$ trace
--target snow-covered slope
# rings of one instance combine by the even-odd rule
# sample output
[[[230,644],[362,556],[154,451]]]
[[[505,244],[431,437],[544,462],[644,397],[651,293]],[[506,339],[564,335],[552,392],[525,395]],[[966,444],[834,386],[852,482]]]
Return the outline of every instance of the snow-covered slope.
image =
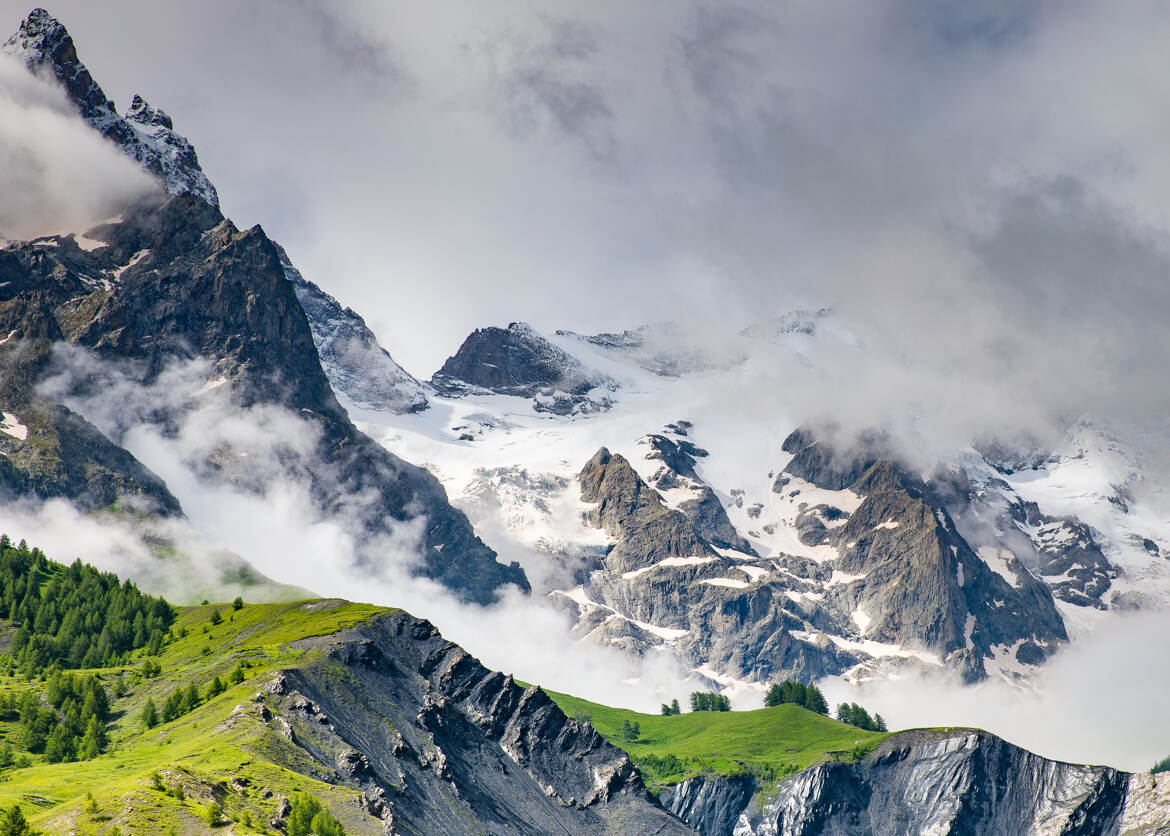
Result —
[[[307,316],[322,365],[334,390],[366,408],[401,413],[416,412],[427,408],[428,402],[423,386],[397,364],[380,344],[361,316],[303,277],[282,247],[277,247],[281,264]]]
[[[560,415],[541,410],[531,399],[471,387],[431,397],[431,411],[394,417],[347,404],[358,425],[396,452],[431,469],[488,542],[506,558],[520,560],[537,589],[572,612],[580,637],[632,653],[673,653],[694,670],[728,686],[755,687],[780,675],[875,677],[914,667],[1023,681],[1038,671],[1055,649],[1129,608],[1170,606],[1169,523],[1125,493],[1139,470],[1101,430],[1086,422],[1074,427],[1064,448],[1036,457],[1035,466],[1017,470],[971,447],[955,450],[925,474],[909,473],[881,448],[840,451],[856,457],[855,469],[838,472],[794,431],[806,416],[785,411],[775,369],[815,369],[821,330],[844,332],[828,311],[790,315],[725,338],[717,348],[685,344],[685,330],[659,327],[591,338],[563,331],[542,338],[582,368],[611,380],[608,411]],[[674,364],[657,349],[645,352],[647,333],[668,334],[682,359]]]

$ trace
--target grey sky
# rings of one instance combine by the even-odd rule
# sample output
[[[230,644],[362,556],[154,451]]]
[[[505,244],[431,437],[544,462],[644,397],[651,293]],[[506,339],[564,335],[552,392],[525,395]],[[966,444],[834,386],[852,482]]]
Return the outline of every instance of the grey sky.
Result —
[[[1163,72],[1170,13],[1162,4],[935,2],[742,4],[648,3],[249,3],[153,4],[62,0],[50,8],[73,32],[82,58],[121,108],[135,91],[168,110],[195,145],[228,213],[240,226],[261,222],[308,276],[364,315],[394,356],[416,375],[428,376],[474,327],[524,319],[543,329],[614,330],[668,317],[732,327],[804,304],[834,304],[874,354],[858,368],[848,359],[825,390],[806,395],[871,421],[912,402],[966,428],[1020,410],[1059,416],[1085,408],[1165,415],[1170,399],[1157,373],[1169,358],[1165,196],[1170,188],[1170,73]],[[14,28],[28,8],[0,0],[6,30]]]

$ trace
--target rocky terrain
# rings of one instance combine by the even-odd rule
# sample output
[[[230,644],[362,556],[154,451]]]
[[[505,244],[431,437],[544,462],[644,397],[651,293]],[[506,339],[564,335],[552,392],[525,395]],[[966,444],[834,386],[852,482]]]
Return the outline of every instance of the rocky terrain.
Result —
[[[41,480],[40,496],[69,496],[95,507],[115,501],[117,492],[152,497],[164,510],[179,510],[159,483],[125,453],[102,452],[117,446],[119,426],[109,426],[105,443],[89,444],[96,432],[80,419],[69,419],[62,404],[99,389],[104,372],[68,374],[51,398],[37,392],[36,383],[54,370],[54,345],[64,343],[136,376],[136,383],[148,387],[177,362],[205,362],[207,392],[227,383],[236,407],[276,406],[298,416],[318,433],[313,449],[295,454],[291,445],[275,454],[286,473],[309,480],[322,507],[347,504],[366,531],[388,533],[421,513],[428,520],[421,545],[428,558],[422,570],[470,600],[489,601],[500,584],[528,585],[517,566],[501,566],[429,473],[406,463],[356,431],[336,399],[321,366],[306,317],[287,278],[276,248],[259,227],[239,231],[211,205],[193,195],[181,195],[127,212],[123,220],[87,232],[10,245],[1,253],[9,283],[4,289],[4,313],[13,338],[2,347],[6,379],[0,397],[23,429],[23,437],[7,433],[10,490]],[[203,470],[205,477],[257,488],[255,463],[219,448]],[[181,419],[182,404],[179,409],[144,415],[129,410],[125,416],[163,424]],[[94,488],[72,476],[78,467],[90,471]],[[62,437],[61,429],[73,425],[86,434],[79,438]],[[72,451],[97,463],[70,465]],[[38,416],[62,416],[56,424],[34,420]]]
[[[564,331],[542,339],[562,354],[616,382],[607,411],[532,418],[525,390],[510,405],[499,364],[485,361],[486,377],[434,396],[454,410],[443,427],[365,414],[358,420],[367,431],[430,465],[497,548],[526,548],[572,570],[577,584],[541,588],[572,615],[578,637],[635,654],[669,652],[694,673],[731,688],[757,688],[774,678],[842,675],[857,681],[910,669],[953,673],[970,683],[989,676],[1023,684],[1077,633],[1098,624],[1097,615],[1166,606],[1170,580],[1161,525],[1130,499],[1117,471],[1139,480],[1140,465],[1121,459],[1100,429],[1086,422],[1073,426],[1063,451],[987,442],[954,453],[923,472],[909,466],[882,432],[843,436],[829,424],[791,428],[774,441],[774,429],[754,416],[731,416],[719,401],[729,390],[748,393],[764,357],[795,355],[811,365],[819,341],[833,338],[832,311],[796,312],[743,332],[725,353],[735,361],[722,366],[696,345],[691,360],[668,369],[641,351],[659,328],[587,339]],[[444,368],[474,379],[471,348],[486,338],[473,336]],[[499,345],[507,343],[505,329],[484,329]]]
[[[858,763],[826,762],[771,787],[759,786],[749,779],[699,778],[684,782],[662,796],[664,805],[706,836],[810,836],[817,833],[844,836],[891,836],[910,833],[1059,834],[1086,836],[1101,834],[1154,834],[1170,832],[1165,810],[1170,800],[1170,782],[1163,776],[1133,775],[1107,768],[1068,764],[1042,758],[975,729],[942,732],[914,731],[895,734]]]
[[[363,793],[367,810],[382,819],[390,833],[688,833],[692,830],[660,808],[646,790],[630,758],[587,725],[568,718],[538,687],[522,688],[502,673],[489,671],[461,648],[445,640],[430,623],[402,614],[388,616],[350,631],[301,643],[324,652],[322,659],[301,669],[278,673],[248,712],[282,718],[287,724],[287,740],[311,758],[314,771],[333,776]]]
[[[73,40],[63,25],[43,9],[35,9],[0,49],[24,62],[31,72],[50,77],[60,83],[84,120],[159,179],[161,185],[171,194],[193,193],[218,209],[218,192],[200,166],[195,149],[187,139],[174,131],[173,121],[164,111],[152,107],[137,94],[122,116],[78,57]],[[336,391],[362,406],[408,413],[426,408],[427,400],[420,385],[394,362],[359,315],[304,277],[278,245],[281,261],[310,322],[312,334],[324,369]]]
[[[118,114],[114,105],[78,57],[73,40],[63,25],[43,9],[34,9],[0,49],[24,62],[31,72],[52,78],[62,86],[82,117],[93,127],[160,180],[168,191],[175,194],[193,193],[217,208],[219,204],[217,192],[200,167],[195,150],[186,138],[175,132],[171,118],[163,110],[152,107],[139,95],[135,95],[124,115]]]
[[[605,392],[613,389],[613,383],[603,375],[585,368],[578,360],[551,343],[526,323],[512,323],[505,329],[490,327],[474,331],[431,379],[431,383],[441,393],[449,395],[494,393],[533,399],[534,410],[564,415],[604,410],[611,404]]]

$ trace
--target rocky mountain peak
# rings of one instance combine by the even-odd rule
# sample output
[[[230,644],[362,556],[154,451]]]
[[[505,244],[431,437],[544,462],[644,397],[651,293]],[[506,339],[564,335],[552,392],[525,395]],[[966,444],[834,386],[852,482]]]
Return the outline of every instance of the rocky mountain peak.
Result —
[[[38,8],[30,12],[18,29],[3,45],[2,51],[22,61],[32,73],[58,81],[84,118],[92,123],[110,118],[115,108],[78,57],[72,37],[61,23],[44,9]]]
[[[507,328],[489,327],[475,330],[432,378],[432,385],[443,394],[455,396],[476,392],[534,398],[534,408],[539,411],[563,414],[604,410],[611,405],[606,397],[594,398],[589,392],[600,387],[613,391],[617,384],[602,373],[587,368],[577,359],[553,343],[525,322],[511,322]]]
[[[160,109],[152,108],[139,94],[135,94],[125,116],[127,120],[149,127],[158,126],[168,130],[173,130],[173,122],[170,116]]]
[[[130,109],[125,116],[120,115],[78,56],[73,40],[64,26],[46,11],[38,8],[33,10],[3,46],[3,51],[21,60],[31,72],[59,83],[82,117],[93,127],[156,177],[170,194],[192,193],[218,208],[219,202],[215,187],[201,169],[195,149],[187,139],[173,130],[173,122],[165,112],[152,108],[139,96],[135,96]]]

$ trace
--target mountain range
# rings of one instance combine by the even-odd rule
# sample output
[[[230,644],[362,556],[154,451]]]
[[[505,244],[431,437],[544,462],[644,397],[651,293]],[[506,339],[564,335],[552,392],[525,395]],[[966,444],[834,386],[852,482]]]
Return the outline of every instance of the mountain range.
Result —
[[[409,572],[464,605],[483,608],[511,598],[542,599],[561,610],[573,639],[632,660],[666,661],[698,689],[723,690],[745,706],[781,679],[866,681],[922,672],[950,677],[958,688],[996,679],[1026,689],[1061,649],[1131,611],[1170,604],[1170,529],[1135,496],[1143,477],[1140,459],[1088,416],[1070,421],[1061,444],[981,438],[922,462],[883,426],[849,430],[831,417],[793,413],[773,389],[777,367],[817,374],[819,354],[849,328],[832,309],[790,311],[713,340],[677,323],[654,323],[615,334],[543,333],[524,322],[476,329],[427,381],[402,369],[359,315],[305,277],[259,225],[242,231],[221,213],[217,191],[168,115],[136,96],[121,115],[89,73],[64,25],[38,8],[1,49],[68,96],[79,118],[157,180],[158,190],[96,226],[6,243],[0,252],[0,491],[10,506],[65,501],[89,518],[139,526],[160,561],[194,560],[166,532],[185,520],[192,490],[262,495],[276,484],[303,486],[315,514],[342,521],[357,558],[345,571],[358,578],[410,553]],[[255,697],[208,719],[206,735],[276,733],[285,743],[238,745],[286,771],[360,796],[351,832],[1052,833],[1170,832],[1164,787],[1154,778],[1048,761],[975,729],[906,731],[787,774],[713,769],[646,786],[652,768],[614,731],[571,717],[546,692],[487,669],[421,618],[382,612],[271,643],[306,655],[294,665],[269,667]],[[250,565],[243,554],[218,557],[219,586],[271,597],[297,596]],[[145,436],[184,456],[175,469],[150,468],[135,453]],[[62,799],[50,826],[62,828],[77,799]],[[205,415],[215,416],[216,434],[200,437]],[[218,800],[213,780],[192,783]],[[239,661],[217,652],[207,664]]]

